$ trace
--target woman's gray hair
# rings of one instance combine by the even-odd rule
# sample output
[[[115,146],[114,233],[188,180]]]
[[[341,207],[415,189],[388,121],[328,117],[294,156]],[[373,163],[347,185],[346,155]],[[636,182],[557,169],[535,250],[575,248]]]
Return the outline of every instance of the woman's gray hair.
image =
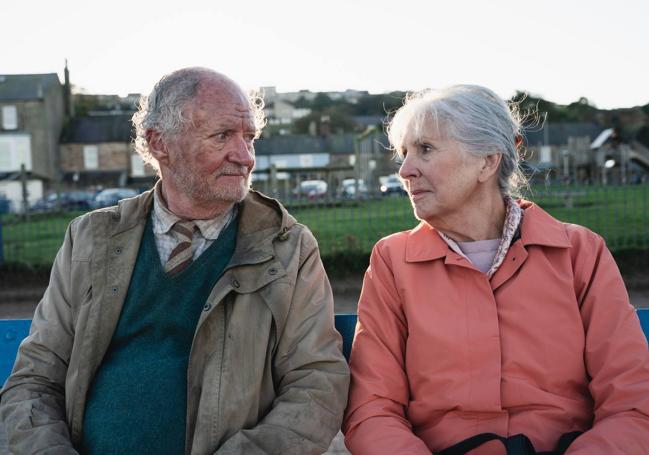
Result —
[[[147,130],[155,130],[161,133],[163,139],[172,139],[183,130],[184,126],[192,120],[187,114],[186,104],[193,100],[197,92],[199,84],[204,78],[212,76],[225,77],[211,69],[198,67],[192,67],[175,71],[162,77],[156,84],[148,96],[141,96],[138,111],[131,117],[136,131],[135,144],[135,150],[140,155],[144,162],[150,165],[159,173],[159,164],[149,149],[146,137]],[[264,104],[262,98],[255,93],[249,93],[248,98],[258,137],[265,123],[263,110]]]
[[[391,145],[397,155],[402,155],[403,141],[407,130],[414,131],[415,137],[419,138],[424,133],[423,129],[432,122],[440,136],[459,141],[465,151],[477,156],[485,156],[499,152],[502,156],[499,170],[498,183],[502,195],[518,196],[521,187],[526,186],[526,180],[519,166],[518,146],[521,138],[521,118],[517,105],[513,103],[508,104],[492,91],[484,87],[473,85],[455,85],[441,90],[426,90],[410,94],[406,98],[402,107],[398,109],[388,126],[388,137]]]

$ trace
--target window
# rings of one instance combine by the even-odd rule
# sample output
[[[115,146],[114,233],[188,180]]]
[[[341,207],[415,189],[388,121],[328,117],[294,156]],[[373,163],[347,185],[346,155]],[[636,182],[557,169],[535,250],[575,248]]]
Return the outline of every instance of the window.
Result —
[[[552,162],[552,158],[551,147],[549,146],[541,146],[540,149],[540,160],[538,160],[542,163],[548,163]]]
[[[95,145],[84,145],[83,150],[84,168],[89,170],[93,170],[98,168],[98,147]]]
[[[15,172],[20,170],[22,163],[27,171],[32,171],[31,148],[31,139],[29,135],[19,134],[4,134],[0,136],[0,172]]]
[[[12,105],[2,106],[2,128],[6,130],[13,130],[17,129],[18,125],[17,118],[17,110],[16,106]]]
[[[309,154],[300,154],[299,157],[300,167],[313,167],[314,165],[313,155]]]
[[[145,169],[144,162],[139,154],[131,154],[131,177],[140,177],[145,176]]]

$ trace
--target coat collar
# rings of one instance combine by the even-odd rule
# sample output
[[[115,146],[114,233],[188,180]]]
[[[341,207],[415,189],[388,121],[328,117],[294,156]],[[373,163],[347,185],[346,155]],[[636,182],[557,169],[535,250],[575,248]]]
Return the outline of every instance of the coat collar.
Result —
[[[526,200],[521,199],[517,201],[519,205],[524,211],[521,227],[521,240],[524,246],[533,245],[538,245],[559,248],[567,248],[571,246],[564,223],[557,220],[542,209],[538,205]]]
[[[516,201],[524,211],[520,227],[521,233],[521,240],[524,246],[537,245],[560,248],[570,248],[570,243],[564,225],[555,219],[537,205],[529,201],[521,199]],[[435,228],[422,221],[417,227],[407,233],[405,258],[406,262],[418,262],[434,260],[445,256],[451,251],[448,245],[440,236]]]
[[[239,230],[237,234],[237,243],[229,267],[233,267],[238,265],[263,262],[274,256],[273,242],[276,238],[280,240],[286,240],[289,231],[296,221],[278,201],[255,191],[250,191],[239,207]]]
[[[272,258],[274,254],[272,242],[275,238],[283,239],[296,221],[278,201],[255,191],[251,190],[239,206],[239,229],[237,235],[237,243],[229,267],[249,263],[258,263]],[[149,190],[141,195],[120,201],[118,206],[100,210],[93,213],[94,216],[109,217],[111,221],[111,225],[106,234],[111,238],[119,235],[137,226],[143,227],[152,207],[153,201],[153,190]]]

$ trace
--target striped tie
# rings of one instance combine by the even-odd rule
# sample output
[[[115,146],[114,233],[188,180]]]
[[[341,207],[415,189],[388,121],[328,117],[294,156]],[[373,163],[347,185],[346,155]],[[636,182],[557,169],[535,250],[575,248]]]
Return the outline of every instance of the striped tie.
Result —
[[[178,221],[172,226],[171,230],[179,243],[176,246],[172,251],[165,265],[165,271],[172,276],[180,272],[191,263],[193,254],[191,246],[192,244],[193,232],[196,226],[192,221]]]

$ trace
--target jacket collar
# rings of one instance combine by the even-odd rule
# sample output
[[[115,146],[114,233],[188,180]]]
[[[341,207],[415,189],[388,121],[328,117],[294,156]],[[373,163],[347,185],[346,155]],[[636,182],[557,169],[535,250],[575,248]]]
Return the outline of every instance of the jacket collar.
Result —
[[[239,205],[239,226],[237,234],[237,242],[233,256],[228,268],[238,265],[263,262],[273,257],[274,253],[272,242],[276,238],[284,239],[296,221],[278,201],[255,191],[251,190],[246,197]],[[108,233],[108,237],[114,237],[135,227],[144,225],[153,203],[153,190],[149,190],[141,195],[120,201],[118,206],[98,211],[96,216],[109,216],[113,223]]]
[[[527,200],[521,199],[517,201],[519,205],[524,211],[521,227],[521,240],[524,246],[533,245],[537,245],[560,248],[567,248],[571,246],[564,224],[551,216],[537,205]]]
[[[239,230],[237,234],[237,243],[229,267],[262,262],[274,256],[273,240],[277,239],[284,240],[288,237],[288,232],[297,222],[278,201],[255,191],[251,190],[239,207]]]
[[[537,245],[560,248],[571,247],[564,225],[555,219],[537,205],[529,201],[521,199],[516,201],[523,210],[522,221],[520,225],[521,239],[524,246]],[[440,236],[435,228],[422,221],[417,227],[407,233],[405,262],[420,262],[438,259],[447,255],[450,250],[449,246]]]
[[[437,230],[422,220],[418,226],[409,232],[406,242],[406,253],[405,258],[406,262],[419,262],[433,260],[445,257],[450,250],[448,245],[440,236]]]

